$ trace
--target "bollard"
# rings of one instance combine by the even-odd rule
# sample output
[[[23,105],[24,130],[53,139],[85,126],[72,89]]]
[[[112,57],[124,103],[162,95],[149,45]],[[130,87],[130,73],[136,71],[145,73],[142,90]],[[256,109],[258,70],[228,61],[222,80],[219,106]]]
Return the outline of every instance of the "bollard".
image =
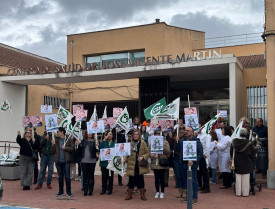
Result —
[[[192,186],[192,173],[191,166],[188,166],[187,177],[187,209],[192,209],[192,197],[193,193],[192,189],[193,191]]]

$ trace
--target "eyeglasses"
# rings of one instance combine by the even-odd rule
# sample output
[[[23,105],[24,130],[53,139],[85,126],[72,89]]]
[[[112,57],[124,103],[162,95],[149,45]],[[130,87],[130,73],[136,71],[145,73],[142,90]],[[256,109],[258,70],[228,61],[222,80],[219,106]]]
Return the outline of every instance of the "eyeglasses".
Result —
[[[155,133],[155,135],[160,135],[160,133]]]

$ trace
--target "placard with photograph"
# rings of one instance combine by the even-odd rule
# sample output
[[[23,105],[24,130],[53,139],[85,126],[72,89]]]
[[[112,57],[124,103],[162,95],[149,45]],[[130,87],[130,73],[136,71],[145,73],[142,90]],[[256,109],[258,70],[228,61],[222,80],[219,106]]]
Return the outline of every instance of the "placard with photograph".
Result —
[[[54,132],[58,130],[57,115],[55,114],[51,114],[53,115],[46,115],[45,118],[46,128],[47,132],[51,132],[55,131]]]
[[[170,128],[172,127],[173,129],[175,121],[173,120],[159,120],[151,119],[150,124],[150,130],[154,131],[156,128],[160,126],[161,127],[161,131],[165,131]]]
[[[52,105],[41,105],[41,113],[47,113],[45,114],[52,113]]]
[[[116,143],[115,146],[115,156],[121,156],[121,157],[125,156],[129,156],[131,153],[131,143]]]
[[[197,110],[196,107],[192,107],[188,108],[184,108],[184,112],[186,116],[187,115],[197,114]]]
[[[116,118],[120,115],[123,110],[123,108],[113,108],[113,117]]]
[[[88,134],[97,133],[103,133],[104,131],[104,121],[102,120],[100,121],[91,121],[87,122],[87,130]]]
[[[100,160],[103,161],[112,160],[115,155],[115,148],[103,148],[105,149],[100,149]]]
[[[195,141],[183,141],[183,160],[186,161],[197,161],[197,142]]]
[[[41,127],[42,125],[42,116],[31,116],[32,122],[33,127]]]
[[[199,131],[199,125],[198,118],[197,114],[190,114],[192,115],[187,115],[183,116],[185,117],[185,123],[186,127],[192,127],[195,132]]]
[[[157,136],[153,135],[152,137],[151,135],[151,153],[158,154],[163,154],[163,136]]]
[[[84,108],[82,104],[76,104],[78,105],[73,105],[73,115],[76,116],[77,112],[79,112],[83,110],[84,110]]]
[[[88,110],[83,110],[76,112],[76,121],[83,121],[81,122],[86,121],[87,121]]]
[[[30,116],[25,116],[23,117],[22,118],[22,126],[25,127],[32,127],[33,123],[32,125],[32,117]]]

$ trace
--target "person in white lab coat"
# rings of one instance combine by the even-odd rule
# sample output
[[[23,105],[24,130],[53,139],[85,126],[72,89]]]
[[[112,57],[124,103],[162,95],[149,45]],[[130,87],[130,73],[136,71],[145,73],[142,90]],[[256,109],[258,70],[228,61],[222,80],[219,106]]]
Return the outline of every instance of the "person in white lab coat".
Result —
[[[231,187],[232,181],[232,175],[231,171],[228,166],[228,163],[231,159],[230,155],[231,137],[231,132],[230,128],[226,126],[222,129],[222,133],[221,140],[218,142],[216,142],[216,146],[218,150],[218,154],[219,168],[220,172],[222,172],[223,178],[223,186],[219,189],[225,189]]]
[[[210,134],[211,138],[210,149],[210,161],[209,165],[211,169],[212,175],[212,181],[209,182],[215,184],[216,184],[217,180],[217,169],[218,155],[218,151],[216,145],[216,143],[218,140],[216,132],[211,131]]]
[[[199,138],[201,143],[203,147],[203,158],[200,159],[199,164],[199,169],[197,173],[197,175],[199,186],[202,191],[201,193],[210,193],[209,179],[209,175],[208,171],[210,156],[210,150],[211,136],[208,134],[202,134],[200,133],[197,137]],[[203,185],[202,182],[202,178],[203,180]]]

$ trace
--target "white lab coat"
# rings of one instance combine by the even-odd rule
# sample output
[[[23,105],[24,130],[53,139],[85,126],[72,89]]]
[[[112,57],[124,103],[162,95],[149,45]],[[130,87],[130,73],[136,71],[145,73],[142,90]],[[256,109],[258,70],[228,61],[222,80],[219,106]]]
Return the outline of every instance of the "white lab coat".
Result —
[[[222,129],[215,129],[216,135],[217,133],[218,142],[220,142],[222,137]]]
[[[211,142],[210,147],[210,168],[215,169],[217,168],[218,154],[218,150],[213,148],[216,146],[216,141],[212,141],[214,142]]]
[[[221,138],[220,142],[217,145],[218,152],[219,170],[222,172],[226,172],[231,173],[231,171],[228,166],[228,162],[231,160],[230,151],[231,142],[231,138],[230,136],[226,136],[222,135]]]
[[[207,135],[205,134],[199,134],[197,138],[199,138],[201,143],[203,147],[203,155],[207,157],[205,160],[206,160],[207,167],[209,167],[210,155],[210,149],[211,137],[208,133]]]

